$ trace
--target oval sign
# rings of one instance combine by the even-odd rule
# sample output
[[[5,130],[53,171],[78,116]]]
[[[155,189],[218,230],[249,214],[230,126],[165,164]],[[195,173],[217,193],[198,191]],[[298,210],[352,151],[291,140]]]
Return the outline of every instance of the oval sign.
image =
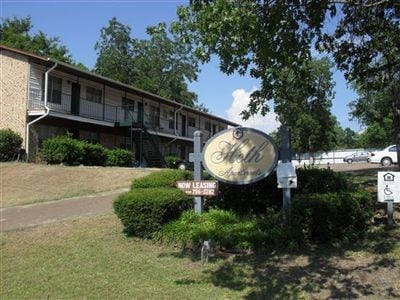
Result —
[[[208,141],[203,149],[203,164],[206,170],[212,175],[221,181],[234,184],[249,184],[260,180],[268,176],[276,166],[278,159],[278,148],[272,138],[263,132],[255,129],[238,127],[225,130],[217,134]]]

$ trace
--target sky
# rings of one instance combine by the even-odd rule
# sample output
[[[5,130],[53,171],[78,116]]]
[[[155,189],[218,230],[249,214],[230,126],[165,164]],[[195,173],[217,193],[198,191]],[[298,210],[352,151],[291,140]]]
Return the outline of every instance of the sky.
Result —
[[[16,17],[20,18],[30,16],[33,27],[32,32],[42,31],[49,37],[59,37],[61,44],[67,46],[74,60],[82,63],[92,69],[97,57],[94,46],[100,35],[100,29],[108,24],[109,20],[115,16],[119,22],[132,27],[132,38],[147,38],[145,31],[148,26],[163,22],[169,23],[177,19],[176,8],[182,5],[186,5],[189,1],[167,0],[142,1],[128,0],[99,0],[95,1],[87,0],[66,0],[56,1],[46,0],[42,1],[30,0],[0,0],[0,16],[2,20],[8,17]],[[214,58],[208,63],[201,66],[201,71],[196,82],[189,83],[189,89],[198,95],[199,102],[203,104],[210,109],[211,113],[248,127],[254,127],[269,133],[276,129],[279,125],[275,119],[275,115],[272,111],[265,117],[258,115],[246,121],[241,120],[240,113],[247,106],[251,92],[258,87],[259,82],[248,76],[240,76],[236,74],[228,76],[219,71],[219,60]],[[348,102],[357,98],[356,94],[347,87],[343,75],[334,69],[335,91],[336,96],[333,102],[332,112],[337,118],[343,128],[348,127],[356,131],[360,131],[360,125],[355,121],[349,121],[349,113]]]

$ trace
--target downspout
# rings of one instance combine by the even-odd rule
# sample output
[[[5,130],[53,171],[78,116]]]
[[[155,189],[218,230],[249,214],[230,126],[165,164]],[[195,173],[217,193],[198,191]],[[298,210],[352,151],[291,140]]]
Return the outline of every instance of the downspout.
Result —
[[[48,100],[48,77],[49,73],[55,69],[57,67],[58,63],[56,61],[55,63],[50,69],[45,72],[45,77],[44,96],[44,101],[45,113],[41,116],[36,119],[33,120],[27,124],[26,129],[26,155],[26,159],[28,162],[29,154],[29,129],[31,125],[48,116],[50,109],[47,104]]]
[[[177,135],[177,113],[183,109],[183,105],[179,108],[177,108],[179,109],[175,111],[174,116],[174,133],[176,137]]]
[[[182,110],[184,106],[183,105],[175,111],[174,116],[174,135],[177,136],[177,113]],[[173,139],[164,146],[167,147],[175,141],[178,139],[176,138]]]

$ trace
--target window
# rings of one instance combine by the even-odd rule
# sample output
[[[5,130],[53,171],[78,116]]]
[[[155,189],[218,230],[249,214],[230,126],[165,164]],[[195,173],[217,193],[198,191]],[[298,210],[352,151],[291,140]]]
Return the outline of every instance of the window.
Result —
[[[102,103],[102,91],[99,89],[88,86],[86,88],[86,100],[98,103]]]
[[[169,111],[168,122],[169,120],[169,129],[174,129],[174,113],[173,111]]]
[[[188,126],[192,127],[196,127],[196,119],[193,117],[188,117]]]
[[[48,97],[48,102],[59,104],[61,104],[62,84],[62,79],[50,75],[48,79],[48,91],[47,89]]]
[[[133,111],[134,113],[134,100],[133,100],[123,97],[122,100],[122,107],[124,114],[124,119],[127,120],[133,120],[134,118]]]
[[[149,123],[153,126],[158,127],[160,122],[160,112],[159,107],[158,107],[151,105],[149,107]]]
[[[211,132],[211,123],[209,121],[205,121],[204,125],[204,129]]]
[[[388,151],[393,152],[397,152],[397,146],[394,146],[388,149],[390,150]]]

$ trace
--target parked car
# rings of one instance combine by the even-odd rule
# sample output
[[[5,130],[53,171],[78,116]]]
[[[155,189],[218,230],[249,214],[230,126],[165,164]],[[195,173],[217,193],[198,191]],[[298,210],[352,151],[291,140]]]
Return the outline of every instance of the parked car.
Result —
[[[397,147],[396,145],[392,145],[380,151],[376,151],[371,153],[370,163],[379,163],[383,166],[391,166],[392,164],[396,164],[398,163],[397,154]]]
[[[346,162],[350,164],[354,162],[369,162],[370,160],[370,153],[366,151],[357,151],[353,153],[344,157],[342,161]]]
[[[186,160],[177,160],[177,161],[173,163],[173,164],[176,169],[183,170],[194,170],[194,165],[193,163]]]

